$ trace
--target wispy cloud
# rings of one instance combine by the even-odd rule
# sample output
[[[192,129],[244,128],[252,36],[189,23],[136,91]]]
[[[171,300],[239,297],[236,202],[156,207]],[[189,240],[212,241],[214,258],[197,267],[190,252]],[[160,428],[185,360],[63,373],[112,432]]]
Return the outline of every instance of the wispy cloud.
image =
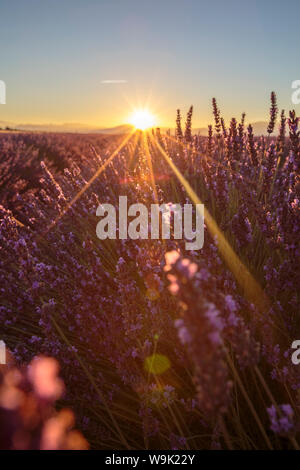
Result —
[[[114,79],[111,79],[107,80],[102,80],[101,83],[104,84],[116,84],[127,83],[127,80]]]

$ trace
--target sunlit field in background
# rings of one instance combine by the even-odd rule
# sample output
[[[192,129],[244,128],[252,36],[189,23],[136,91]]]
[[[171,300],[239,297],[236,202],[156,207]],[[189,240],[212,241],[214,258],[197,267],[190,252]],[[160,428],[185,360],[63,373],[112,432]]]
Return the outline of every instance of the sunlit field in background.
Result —
[[[162,131],[150,110],[135,110],[129,121],[135,128],[127,135],[7,133],[0,134],[1,292],[0,320],[2,337],[9,350],[9,366],[1,369],[0,400],[1,446],[5,448],[156,449],[299,449],[300,369],[291,362],[291,344],[300,332],[299,313],[299,188],[300,146],[298,122],[295,112],[278,114],[276,96],[272,92],[268,136],[254,137],[252,126],[245,124],[245,115],[227,122],[223,120],[216,101],[212,101],[214,125],[208,127],[208,137],[195,134],[192,127],[193,107],[184,120],[178,109],[175,134]],[[96,235],[96,209],[100,203],[112,203],[117,209],[119,195],[128,196],[128,204],[143,203],[149,208],[154,203],[205,204],[205,242],[201,251],[186,251],[184,240],[99,240]],[[30,370],[23,368],[31,362]]]

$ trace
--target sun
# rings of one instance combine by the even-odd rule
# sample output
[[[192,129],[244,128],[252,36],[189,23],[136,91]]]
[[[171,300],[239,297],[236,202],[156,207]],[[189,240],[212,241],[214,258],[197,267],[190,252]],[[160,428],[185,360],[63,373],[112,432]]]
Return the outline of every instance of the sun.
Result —
[[[135,110],[134,112],[129,119],[129,123],[133,125],[136,129],[142,130],[146,130],[146,129],[154,126],[155,124],[155,117],[146,109],[138,109],[140,110]]]

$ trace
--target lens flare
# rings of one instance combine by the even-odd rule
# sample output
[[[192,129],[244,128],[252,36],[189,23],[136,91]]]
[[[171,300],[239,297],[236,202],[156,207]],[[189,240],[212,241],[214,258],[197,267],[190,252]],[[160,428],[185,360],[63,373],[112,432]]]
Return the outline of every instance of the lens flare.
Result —
[[[146,358],[144,363],[144,367],[146,371],[151,373],[155,375],[159,375],[162,374],[168,370],[171,366],[170,360],[166,356],[161,354],[156,353]]]

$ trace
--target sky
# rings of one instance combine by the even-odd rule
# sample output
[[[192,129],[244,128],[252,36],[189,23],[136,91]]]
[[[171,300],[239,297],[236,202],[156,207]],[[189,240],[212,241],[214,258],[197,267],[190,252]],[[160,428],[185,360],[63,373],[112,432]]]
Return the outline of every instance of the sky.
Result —
[[[279,106],[288,109],[295,107],[291,102],[291,82],[300,78],[299,61],[300,1],[296,0],[279,1],[275,0],[179,0],[14,0],[0,0],[0,79],[6,82],[6,105],[0,105],[0,121],[41,124],[81,123],[88,126],[110,127],[125,123],[134,108],[147,107],[156,115],[158,126],[174,126],[177,107],[185,114],[190,105],[194,105],[194,127],[202,127],[212,122],[211,98],[216,97],[225,120],[239,116],[245,111],[249,121],[268,120],[269,94],[273,90],[277,92]]]

